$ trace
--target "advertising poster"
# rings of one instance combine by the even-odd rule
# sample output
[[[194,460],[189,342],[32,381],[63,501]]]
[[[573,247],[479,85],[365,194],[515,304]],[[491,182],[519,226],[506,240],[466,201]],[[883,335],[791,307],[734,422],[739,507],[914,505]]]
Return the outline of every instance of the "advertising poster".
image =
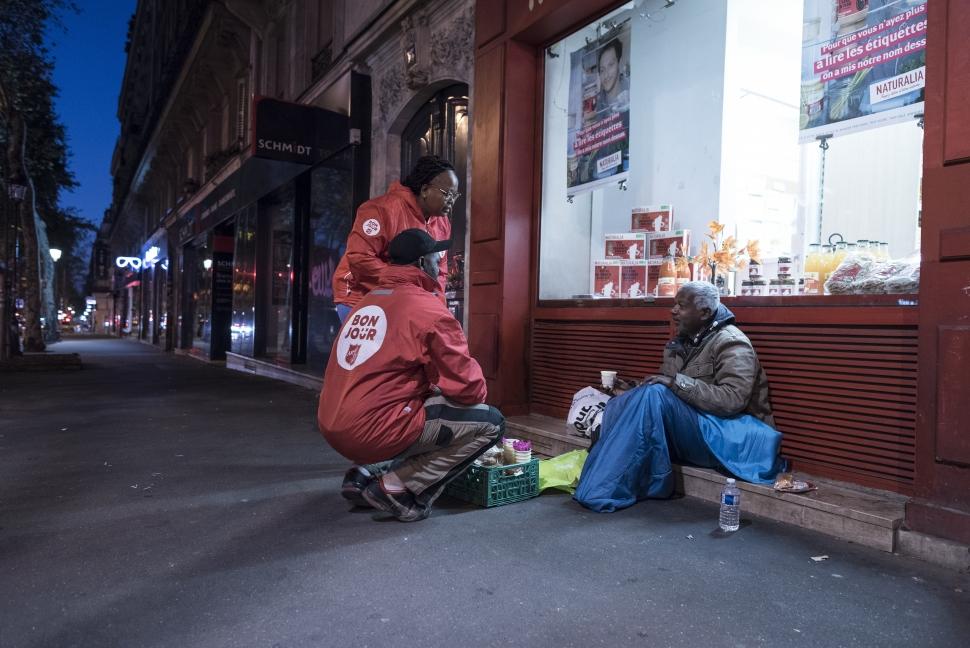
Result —
[[[805,0],[799,134],[799,143],[811,142],[821,135],[836,136],[911,119],[923,110],[927,23],[926,0]]]
[[[631,12],[624,12],[615,19],[615,27],[597,39],[570,54],[570,72],[567,147],[567,193],[573,195],[588,191],[599,185],[626,179],[629,169],[630,48]]]

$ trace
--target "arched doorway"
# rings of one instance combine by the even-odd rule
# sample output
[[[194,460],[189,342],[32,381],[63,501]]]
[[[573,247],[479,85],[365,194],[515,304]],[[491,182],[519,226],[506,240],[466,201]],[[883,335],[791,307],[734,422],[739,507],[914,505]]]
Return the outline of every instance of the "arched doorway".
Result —
[[[454,84],[439,91],[417,110],[402,132],[401,141],[401,171],[402,177],[408,173],[418,158],[424,155],[437,155],[448,160],[454,165],[462,194],[454,206],[452,214],[452,235],[454,243],[449,254],[449,276],[446,293],[448,306],[459,322],[463,322],[465,297],[464,274],[465,244],[467,225],[467,189],[465,182],[467,176],[469,115],[468,110],[468,84]]]

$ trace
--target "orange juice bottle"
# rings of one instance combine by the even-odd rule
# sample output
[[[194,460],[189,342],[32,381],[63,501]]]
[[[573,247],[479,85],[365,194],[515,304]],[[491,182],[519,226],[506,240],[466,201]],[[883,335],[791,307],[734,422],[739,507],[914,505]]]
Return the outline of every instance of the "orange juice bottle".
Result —
[[[815,243],[809,245],[809,249],[805,259],[804,272],[804,280],[805,294],[821,294],[820,285],[822,259],[821,244]]]
[[[658,291],[657,293],[659,297],[671,297],[675,296],[677,288],[676,284],[677,272],[675,266],[674,256],[667,255],[662,258],[659,272],[658,285]]]

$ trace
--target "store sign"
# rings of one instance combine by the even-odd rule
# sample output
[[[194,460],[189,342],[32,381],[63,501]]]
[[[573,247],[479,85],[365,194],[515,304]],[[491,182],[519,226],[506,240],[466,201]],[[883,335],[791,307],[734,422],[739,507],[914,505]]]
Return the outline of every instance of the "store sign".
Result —
[[[265,97],[256,98],[254,107],[255,121],[255,133],[253,143],[253,155],[262,158],[306,164],[315,164],[330,156],[338,150],[349,144],[349,123],[346,116],[313,106],[292,103]]]
[[[159,261],[158,256],[161,249],[153,245],[145,254],[144,258],[125,256],[120,256],[116,258],[115,265],[119,268],[123,268],[130,267],[134,270],[138,270],[149,267],[153,267]]]
[[[837,136],[912,119],[923,110],[925,75],[925,53],[928,23],[926,0],[910,0],[884,3],[874,0],[839,0],[833,13],[831,4],[806,0],[803,26],[799,142],[810,142],[821,136]]]

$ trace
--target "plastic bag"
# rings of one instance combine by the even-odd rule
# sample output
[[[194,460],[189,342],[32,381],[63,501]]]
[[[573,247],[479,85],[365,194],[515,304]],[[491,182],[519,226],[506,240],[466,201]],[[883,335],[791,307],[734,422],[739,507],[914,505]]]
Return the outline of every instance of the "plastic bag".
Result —
[[[552,488],[570,493],[574,493],[579,481],[583,466],[588,455],[588,451],[584,449],[579,449],[539,462],[539,468],[538,487],[540,492],[545,489]]]
[[[603,412],[610,397],[593,387],[585,387],[574,395],[567,419],[567,423],[575,429],[579,434],[588,438],[598,436]]]
[[[846,257],[830,275],[825,283],[825,288],[829,294],[851,294],[855,292],[854,287],[857,281],[868,274],[875,263],[874,259],[868,255],[854,254]]]
[[[914,255],[903,260],[906,264],[900,271],[886,281],[886,292],[891,294],[908,293],[919,293],[920,269],[920,255]]]
[[[829,277],[824,286],[830,294],[878,294],[911,293],[918,292],[920,256],[918,254],[902,259],[877,261],[866,255],[849,255]]]

